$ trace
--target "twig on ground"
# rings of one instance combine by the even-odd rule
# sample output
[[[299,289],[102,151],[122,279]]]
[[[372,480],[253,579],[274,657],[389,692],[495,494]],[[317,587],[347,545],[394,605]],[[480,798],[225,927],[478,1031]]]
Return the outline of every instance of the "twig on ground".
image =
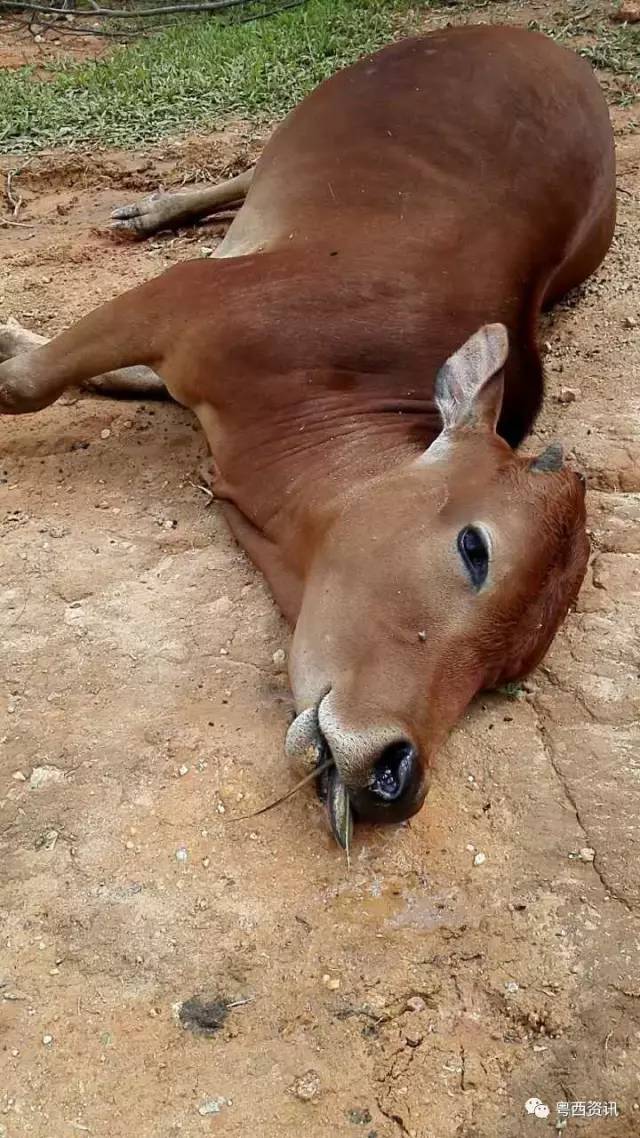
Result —
[[[288,1],[275,8],[266,11],[243,16],[241,16],[234,22],[240,24],[255,21],[273,16],[290,9],[302,6],[308,0],[286,0]]]
[[[18,171],[14,170],[8,172],[6,176],[5,196],[13,211],[13,217],[16,221],[23,203],[23,198],[20,196],[16,198],[13,193],[12,188],[12,180]]]
[[[0,0],[0,12],[14,10],[16,14],[23,13],[25,17],[23,24],[33,36],[52,31],[56,34],[93,36],[124,40],[145,36],[162,31],[175,24],[175,19],[164,23],[129,30],[121,29],[117,31],[77,22],[71,25],[59,17],[69,14],[65,1],[61,7],[35,3],[30,0]],[[131,9],[120,11],[100,7],[94,0],[85,0],[89,8],[73,9],[76,21],[83,18],[111,18],[116,19],[168,14],[222,12],[227,9],[256,2],[253,0],[214,0],[148,9]],[[234,24],[241,24],[264,19],[303,5],[308,0],[286,0],[281,4],[273,8],[240,16],[234,20]]]
[[[211,489],[205,485],[201,483],[196,483],[190,479],[186,479],[187,483],[196,489],[208,496],[207,507],[215,499],[215,495]]]
[[[86,13],[95,16],[108,17],[120,19],[139,18],[146,18],[159,15],[201,12],[216,12],[248,4],[255,0],[204,0],[198,3],[190,3],[149,8],[118,10],[91,5],[91,11]],[[62,9],[51,5],[35,3],[30,0],[0,0],[0,9],[11,9],[36,13],[52,13],[58,15],[62,14]],[[76,9],[76,14],[83,15],[82,9]],[[303,0],[296,0],[297,4]]]
[[[56,37],[63,35],[78,35],[103,37],[129,41],[134,38],[149,34],[150,32],[164,30],[165,25],[158,25],[154,27],[145,27],[144,33],[138,30],[127,30],[113,31],[96,27],[77,24],[73,26],[53,20],[47,20],[44,16],[42,22],[38,25],[41,31],[52,31]],[[92,15],[88,11],[87,16]]]

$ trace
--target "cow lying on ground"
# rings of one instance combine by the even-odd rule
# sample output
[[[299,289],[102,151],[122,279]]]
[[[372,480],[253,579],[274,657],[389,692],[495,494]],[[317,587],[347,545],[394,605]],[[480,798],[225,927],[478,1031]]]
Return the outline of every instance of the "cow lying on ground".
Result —
[[[5,326],[0,374],[0,412],[21,413],[44,409],[69,386],[92,382],[106,390],[144,393],[161,388],[198,415],[212,451],[214,489],[232,531],[265,576],[282,611],[295,628],[289,673],[297,712],[287,737],[287,753],[307,766],[324,765],[323,786],[335,835],[345,845],[353,816],[374,821],[404,820],[421,807],[437,749],[478,689],[517,680],[539,662],[579,589],[588,560],[583,483],[554,446],[535,458],[517,452],[542,403],[543,378],[535,331],[539,312],[595,270],[609,246],[614,226],[615,184],[612,132],[604,99],[587,63],[541,35],[513,28],[467,26],[397,43],[337,74],[304,100],[274,133],[254,171],[220,187],[154,200],[118,211],[118,225],[142,234],[247,197],[214,258],[181,264],[92,312],[63,335],[31,351],[33,337],[16,326]]]

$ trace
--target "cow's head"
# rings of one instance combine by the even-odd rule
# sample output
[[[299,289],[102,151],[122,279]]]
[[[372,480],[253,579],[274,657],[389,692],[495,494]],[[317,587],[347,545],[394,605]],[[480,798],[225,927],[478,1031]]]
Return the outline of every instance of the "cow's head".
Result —
[[[292,649],[290,674],[298,714],[286,739],[289,756],[310,763],[328,754],[335,763],[334,777],[345,787],[356,816],[379,822],[404,820],[420,808],[428,788],[434,753],[474,695],[481,689],[520,679],[540,661],[580,587],[588,560],[583,481],[563,464],[560,449],[553,446],[537,458],[521,456],[495,433],[503,398],[503,370],[508,352],[507,329],[497,324],[483,327],[446,362],[436,380],[436,398],[443,422],[442,432],[421,456],[359,486],[334,505],[308,576]]]

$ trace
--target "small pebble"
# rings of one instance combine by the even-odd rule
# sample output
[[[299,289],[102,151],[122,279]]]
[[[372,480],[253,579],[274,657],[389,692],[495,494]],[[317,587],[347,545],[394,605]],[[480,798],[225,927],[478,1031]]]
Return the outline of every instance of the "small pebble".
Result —
[[[56,843],[60,835],[57,830],[46,830],[35,843],[35,850],[51,850],[56,848]]]
[[[296,1079],[291,1089],[293,1094],[302,1101],[310,1102],[318,1098],[321,1088],[321,1083],[319,1074],[314,1070],[309,1070]]]
[[[510,994],[516,994],[519,990],[519,984],[515,981],[510,981],[505,984],[505,991]]]
[[[65,777],[64,772],[55,766],[43,766],[34,768],[31,774],[29,782],[32,789],[38,789],[48,783],[59,782],[63,781]]]
[[[108,428],[104,428],[100,433],[100,437],[104,440],[108,439],[111,435],[111,430]]]
[[[219,1096],[213,1099],[207,1100],[198,1108],[198,1113],[202,1116],[206,1116],[219,1113],[224,1105],[228,1105],[229,1101],[223,1096]]]
[[[27,780],[26,775],[20,770],[13,771],[12,778],[17,781],[24,782],[28,781]]]
[[[46,1046],[52,1045],[53,1041],[53,1036],[49,1034],[45,1034],[42,1038],[42,1043]]]
[[[372,1120],[371,1112],[367,1109],[356,1108],[351,1110],[347,1111],[347,1117],[350,1123],[354,1125],[368,1125]]]
[[[209,868],[210,864],[210,857],[206,857],[202,859],[202,864],[205,869]]]
[[[330,990],[335,991],[339,990],[340,986],[340,980],[337,978],[333,978],[328,974],[324,974],[322,977],[322,981],[325,986]]]
[[[407,1001],[407,1008],[414,1012],[423,1012],[426,1008],[426,1002],[421,996],[412,996]]]
[[[280,648],[275,651],[272,656],[272,660],[274,665],[278,668],[282,668],[286,661],[286,654],[284,650]]]
[[[176,860],[183,863],[188,860],[188,850],[184,846],[177,848],[175,855]]]
[[[189,773],[189,766],[185,764],[182,764],[179,768],[178,774],[182,777]]]
[[[579,859],[586,863],[590,863],[594,861],[595,857],[595,850],[590,847],[584,847],[579,850]]]
[[[473,866],[479,866],[483,865],[486,861],[486,854],[482,852],[478,852],[473,859]]]
[[[561,387],[559,392],[556,398],[558,403],[564,404],[568,404],[576,401],[578,393],[576,390],[569,387]]]
[[[638,322],[635,317],[631,316],[626,316],[623,321],[624,326],[628,328],[634,328],[637,326]]]

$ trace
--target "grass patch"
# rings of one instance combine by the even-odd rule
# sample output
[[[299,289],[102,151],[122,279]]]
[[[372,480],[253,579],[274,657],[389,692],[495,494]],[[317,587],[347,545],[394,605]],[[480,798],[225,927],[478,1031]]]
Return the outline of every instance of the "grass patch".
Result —
[[[604,88],[611,104],[628,105],[637,100],[640,89],[640,25],[624,24],[612,24],[607,12],[603,18],[596,13],[589,13],[581,19],[565,19],[560,13],[553,24],[547,25],[532,21],[529,26],[546,34],[570,47],[589,61],[601,75]]]
[[[91,144],[123,146],[152,141],[186,127],[217,126],[234,117],[272,121],[280,118],[308,92],[332,73],[392,39],[416,29],[428,8],[446,6],[452,0],[309,0],[302,7],[244,24],[236,17],[184,17],[155,36],[135,40],[98,61],[54,65],[37,74],[29,67],[0,73],[0,152],[28,152],[46,147]],[[640,85],[640,26],[613,25],[602,12],[573,15],[567,11],[555,13],[550,26],[531,24],[583,54],[602,74],[611,103],[629,103],[636,99]],[[487,0],[455,5],[457,15],[486,7]],[[260,14],[277,4],[277,0],[255,0],[254,12]],[[239,17],[248,15],[243,6]]]
[[[233,116],[269,119],[280,118],[314,86],[337,70],[410,28],[410,14],[428,7],[429,0],[311,0],[302,7],[251,23],[187,17],[159,34],[118,48],[107,58],[82,64],[58,65],[42,78],[34,75],[32,67],[0,73],[0,150],[21,152],[50,146],[89,143],[124,146],[150,140],[188,125],[217,124]]]

